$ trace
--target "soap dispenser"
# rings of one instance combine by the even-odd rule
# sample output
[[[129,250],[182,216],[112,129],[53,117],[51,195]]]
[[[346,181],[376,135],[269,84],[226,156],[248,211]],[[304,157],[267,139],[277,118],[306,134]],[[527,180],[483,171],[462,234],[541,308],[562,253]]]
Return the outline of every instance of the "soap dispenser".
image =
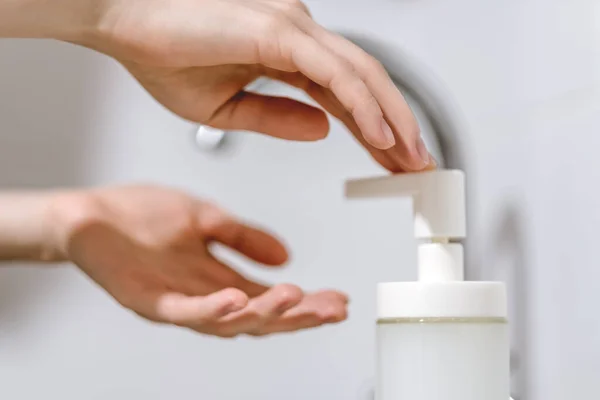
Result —
[[[351,199],[393,197],[409,197],[413,199],[414,231],[418,244],[418,282],[389,282],[377,284],[376,400],[507,400],[509,396],[509,337],[507,322],[507,304],[505,284],[497,282],[464,281],[463,248],[459,241],[466,237],[465,177],[461,170],[437,170],[426,172],[394,175],[383,177],[353,180],[346,182],[346,196]]]

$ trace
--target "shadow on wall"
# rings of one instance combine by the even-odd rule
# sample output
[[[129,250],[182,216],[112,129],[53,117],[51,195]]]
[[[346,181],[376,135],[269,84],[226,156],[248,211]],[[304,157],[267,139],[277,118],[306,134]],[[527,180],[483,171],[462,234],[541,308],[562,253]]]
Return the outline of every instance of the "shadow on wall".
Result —
[[[494,274],[504,275],[508,290],[510,322],[512,326],[511,375],[511,387],[514,400],[526,400],[530,399],[529,388],[529,380],[531,375],[529,369],[529,338],[531,334],[530,317],[530,293],[528,293],[529,283],[529,262],[526,251],[526,233],[523,226],[523,217],[518,204],[509,203],[497,208],[502,211],[491,239],[495,246],[489,254],[488,260],[499,265],[503,268],[494,268]]]
[[[0,190],[21,189],[32,189],[79,186],[86,182],[86,162],[90,149],[89,142],[93,118],[91,114],[95,108],[94,89],[97,85],[98,74],[94,73],[93,58],[74,46],[56,42],[31,40],[0,40]],[[51,270],[45,271],[29,268],[11,268],[5,265],[0,270],[0,337],[13,331],[19,331],[28,325],[36,311],[50,296],[58,294],[64,283],[64,274]]]

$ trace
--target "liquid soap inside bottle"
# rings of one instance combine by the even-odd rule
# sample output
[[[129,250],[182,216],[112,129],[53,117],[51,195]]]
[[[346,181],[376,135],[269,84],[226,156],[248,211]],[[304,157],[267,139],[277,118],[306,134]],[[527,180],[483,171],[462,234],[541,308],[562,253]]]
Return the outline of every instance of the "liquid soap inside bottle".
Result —
[[[398,400],[403,399],[426,400],[505,400],[509,398],[509,380],[507,372],[509,368],[508,335],[507,319],[503,318],[399,318],[377,320],[378,359],[377,363],[378,389],[376,399],[381,400]]]

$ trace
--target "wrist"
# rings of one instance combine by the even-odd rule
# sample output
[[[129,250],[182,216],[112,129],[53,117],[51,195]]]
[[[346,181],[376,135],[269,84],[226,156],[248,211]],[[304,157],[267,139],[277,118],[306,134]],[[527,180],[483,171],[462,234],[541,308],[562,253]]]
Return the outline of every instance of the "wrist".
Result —
[[[54,194],[50,192],[12,192],[5,194],[0,194],[0,260],[25,261],[61,261],[52,244],[55,227],[51,218]]]
[[[16,261],[59,262],[69,260],[69,242],[77,230],[97,220],[100,215],[98,206],[92,191],[18,192],[0,193],[0,261]]]
[[[0,0],[0,37],[13,38],[41,38],[54,39],[76,43],[85,42],[89,37],[93,37],[103,13],[106,4],[105,0]]]
[[[42,255],[46,257],[44,261],[65,261],[71,259],[69,250],[70,244],[73,238],[79,231],[100,220],[102,216],[100,211],[101,207],[93,190],[81,190],[77,191],[70,191],[58,192],[50,199],[46,214],[44,216],[47,238],[42,248]]]

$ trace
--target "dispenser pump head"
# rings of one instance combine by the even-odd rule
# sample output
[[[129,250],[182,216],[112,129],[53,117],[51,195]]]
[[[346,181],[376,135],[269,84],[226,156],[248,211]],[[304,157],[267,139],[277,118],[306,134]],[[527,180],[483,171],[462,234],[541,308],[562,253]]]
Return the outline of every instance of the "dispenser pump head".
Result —
[[[437,170],[427,172],[393,175],[383,177],[351,180],[346,183],[346,197],[351,198],[412,197],[415,221],[414,231],[416,239],[460,239],[466,237],[465,177],[463,172],[458,170]]]
[[[418,249],[419,271],[419,280],[428,282],[443,281],[463,281],[463,250],[461,244],[451,241],[466,238],[465,176],[463,172],[458,170],[436,170],[427,172],[392,175],[383,177],[351,180],[346,183],[346,197],[354,198],[410,197],[413,201],[414,225],[414,235],[421,242]]]

